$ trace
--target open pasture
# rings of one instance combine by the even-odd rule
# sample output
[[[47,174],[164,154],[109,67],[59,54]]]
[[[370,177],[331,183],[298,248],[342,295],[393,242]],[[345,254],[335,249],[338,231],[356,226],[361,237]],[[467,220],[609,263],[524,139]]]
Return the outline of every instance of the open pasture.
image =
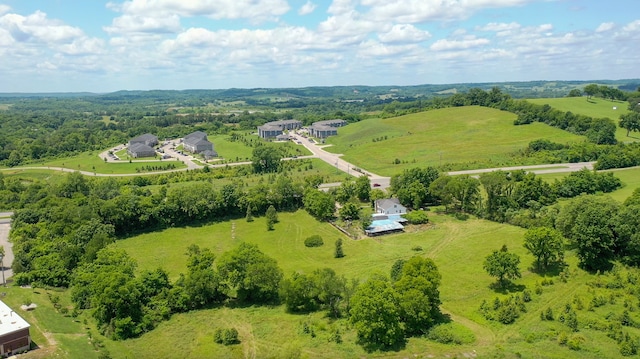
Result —
[[[617,101],[607,100],[600,98],[590,98],[588,101],[586,97],[568,97],[566,98],[553,98],[527,99],[527,101],[540,105],[548,104],[553,108],[563,111],[569,111],[573,113],[589,116],[596,118],[610,118],[617,126],[620,115],[629,112],[628,107],[628,102],[624,101]],[[626,130],[618,127],[616,133],[616,139],[621,142],[628,142],[640,140],[640,135],[631,133],[631,137],[626,137]]]
[[[444,345],[419,338],[411,338],[404,349],[397,352],[367,353],[355,344],[355,334],[344,319],[330,321],[320,313],[305,315],[288,314],[280,307],[217,308],[176,315],[142,338],[121,342],[109,342],[114,358],[124,357],[150,358],[177,347],[182,355],[197,357],[206,352],[219,357],[283,357],[288,350],[300,351],[303,357],[333,358],[342,357],[379,357],[392,358],[440,356],[463,357],[474,353],[480,357],[506,354],[507,359],[516,353],[535,358],[550,357],[584,358],[617,357],[616,344],[596,331],[582,330],[581,334],[586,338],[583,351],[573,351],[556,343],[554,335],[567,328],[558,322],[540,322],[539,313],[549,307],[558,313],[574,295],[588,296],[587,282],[592,277],[576,267],[576,257],[571,253],[566,254],[572,278],[565,284],[554,278],[556,283],[535,295],[515,324],[507,326],[486,320],[478,310],[483,299],[491,303],[496,296],[504,296],[490,286],[495,281],[483,271],[482,264],[486,256],[503,245],[521,256],[522,278],[514,281],[517,286],[525,286],[531,290],[545,277],[527,270],[533,265],[533,258],[522,246],[524,229],[472,218],[461,220],[433,213],[429,215],[432,225],[419,231],[410,230],[406,233],[354,241],[343,236],[346,258],[333,259],[333,241],[343,235],[328,224],[318,222],[303,211],[279,213],[280,221],[269,233],[262,217],[257,217],[252,224],[240,219],[196,227],[176,228],[146,234],[119,241],[113,245],[125,250],[138,261],[140,270],[162,267],[168,271],[173,279],[186,270],[186,249],[191,243],[210,248],[218,255],[244,241],[257,244],[261,250],[276,260],[287,277],[295,271],[308,273],[318,268],[329,267],[348,278],[366,279],[374,272],[388,273],[394,261],[417,255],[433,257],[442,275],[441,296],[443,309],[463,331],[472,332],[476,339],[472,344]],[[212,344],[213,329],[220,326],[234,326],[240,331],[241,345],[229,347]],[[304,247],[304,239],[313,234],[320,234],[326,243],[317,249]],[[301,322],[316,323],[319,329],[316,339],[301,333]],[[327,342],[328,330],[338,327],[345,341],[339,345]]]
[[[561,143],[582,141],[584,138],[541,123],[535,123],[523,126],[513,126],[516,114],[478,106],[469,106],[435,110],[386,119],[370,119],[349,125],[338,130],[338,136],[328,138],[327,142],[334,145],[326,148],[330,152],[344,154],[344,159],[375,173],[389,176],[400,172],[404,169],[415,167],[434,166],[467,162],[476,167],[497,167],[510,164],[510,154],[526,147],[530,141],[542,138]],[[456,169],[454,164],[451,169]]]

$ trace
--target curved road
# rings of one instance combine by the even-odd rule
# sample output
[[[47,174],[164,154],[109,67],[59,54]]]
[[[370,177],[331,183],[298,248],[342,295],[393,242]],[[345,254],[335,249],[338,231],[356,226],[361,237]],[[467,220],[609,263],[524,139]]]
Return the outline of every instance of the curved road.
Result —
[[[385,177],[363,169],[356,171],[357,167],[341,158],[342,154],[329,153],[323,149],[330,145],[318,145],[312,140],[297,133],[290,133],[294,140],[301,144],[311,152],[312,156],[299,156],[300,159],[309,158],[318,158],[348,174],[356,176],[364,174],[368,176],[373,186],[382,189],[389,187],[390,183],[390,177]],[[474,175],[499,170],[509,171],[522,169],[537,174],[575,172],[584,168],[593,169],[594,162],[581,162],[577,163],[545,164],[537,165],[479,169],[447,172],[451,175]],[[181,154],[171,148],[173,144],[169,142],[161,147],[165,153],[171,156],[176,160],[184,162],[188,168],[140,173],[114,174],[98,173],[59,167],[46,167],[48,169],[66,172],[79,172],[84,175],[103,177],[115,177],[149,175],[159,174],[203,168],[203,166],[193,162],[193,156]],[[109,155],[110,151],[115,152],[121,150],[123,146],[119,146],[101,153],[100,157],[114,163],[121,161]],[[221,164],[207,164],[212,168],[231,166],[248,165],[252,162],[236,162]],[[15,167],[10,170],[39,170],[45,167]],[[339,183],[323,184],[323,187],[339,186]],[[136,162],[159,162],[154,160]],[[292,160],[292,158],[286,158],[282,160]],[[167,162],[172,160],[163,160]]]

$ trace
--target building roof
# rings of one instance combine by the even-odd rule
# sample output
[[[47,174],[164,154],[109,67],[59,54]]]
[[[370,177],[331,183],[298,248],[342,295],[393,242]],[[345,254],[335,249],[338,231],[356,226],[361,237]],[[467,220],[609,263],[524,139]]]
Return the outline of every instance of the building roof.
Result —
[[[267,123],[265,124],[257,127],[260,129],[264,131],[282,131],[282,130],[281,126],[275,125],[271,123]]]
[[[279,120],[275,121],[272,121],[265,124],[268,124],[273,125],[280,126],[288,124],[299,124],[303,123],[299,120]]]
[[[195,139],[200,140],[202,139],[207,140],[207,134],[204,132],[200,131],[196,131],[194,132],[189,134],[184,137],[184,141],[187,142],[192,141]]]
[[[400,202],[398,198],[389,198],[385,199],[380,199],[376,200],[376,207],[385,210],[392,208],[396,206],[400,206],[405,207],[400,204]]]
[[[218,155],[218,153],[214,150],[206,150],[201,153],[201,154],[206,157],[217,157]]]
[[[20,316],[9,307],[4,302],[0,301],[0,337],[14,332],[20,330],[31,327],[21,316]]]
[[[328,120],[318,121],[313,123],[312,126],[320,125],[327,126],[335,127],[338,126],[342,126],[346,124],[346,121],[341,119],[334,119],[332,120]]]
[[[145,134],[141,135],[134,138],[129,141],[132,142],[146,142],[151,140],[152,141],[156,141],[158,140],[157,136],[147,133]]]
[[[206,139],[195,139],[195,138],[188,142],[191,145],[196,146],[205,144],[207,145],[209,144],[213,145],[211,142]],[[187,142],[186,140],[185,142]]]
[[[129,151],[130,153],[149,152],[155,152],[154,148],[142,143],[134,143],[129,146]]]

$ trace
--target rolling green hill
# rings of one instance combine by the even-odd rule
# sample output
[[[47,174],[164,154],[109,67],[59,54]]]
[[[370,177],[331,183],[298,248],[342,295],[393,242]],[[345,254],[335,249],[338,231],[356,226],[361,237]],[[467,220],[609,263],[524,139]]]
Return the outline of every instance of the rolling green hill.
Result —
[[[527,146],[530,141],[542,138],[561,143],[583,141],[582,137],[539,123],[522,126],[513,126],[516,115],[506,112],[478,106],[468,106],[442,109],[383,119],[369,119],[338,129],[338,136],[330,137],[327,142],[333,145],[326,149],[331,152],[344,154],[344,159],[380,175],[392,175],[400,172],[404,169],[419,166],[436,166],[447,163],[453,164],[467,162],[472,164],[461,165],[467,167],[496,167],[509,164],[510,154]],[[403,163],[394,164],[396,159]],[[451,167],[460,169],[460,165]]]
[[[547,104],[554,108],[563,111],[569,111],[576,114],[580,114],[597,118],[611,118],[617,125],[620,115],[624,114],[628,112],[628,102],[607,100],[600,98],[592,98],[587,101],[587,97],[568,97],[566,98],[550,98],[528,99],[529,102],[541,105]],[[622,142],[637,141],[638,139],[626,136],[626,130],[618,127],[616,134],[616,139]]]

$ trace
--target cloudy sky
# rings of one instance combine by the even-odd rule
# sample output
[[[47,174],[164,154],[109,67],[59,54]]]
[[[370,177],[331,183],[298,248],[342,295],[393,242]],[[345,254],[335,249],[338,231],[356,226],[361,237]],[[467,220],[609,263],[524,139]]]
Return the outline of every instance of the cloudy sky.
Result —
[[[329,86],[334,85],[403,85],[469,82],[618,79],[640,78],[640,3],[635,0],[128,0],[0,0],[0,92],[67,92],[78,91],[107,92],[120,90]]]

